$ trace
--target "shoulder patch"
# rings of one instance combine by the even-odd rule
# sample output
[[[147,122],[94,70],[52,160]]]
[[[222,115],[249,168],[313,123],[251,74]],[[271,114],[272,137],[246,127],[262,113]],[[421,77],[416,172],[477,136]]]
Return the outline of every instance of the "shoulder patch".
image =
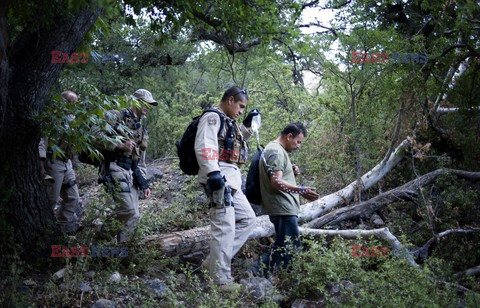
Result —
[[[209,115],[207,119],[208,125],[216,125],[217,123],[217,119],[218,115],[214,114],[210,115]]]

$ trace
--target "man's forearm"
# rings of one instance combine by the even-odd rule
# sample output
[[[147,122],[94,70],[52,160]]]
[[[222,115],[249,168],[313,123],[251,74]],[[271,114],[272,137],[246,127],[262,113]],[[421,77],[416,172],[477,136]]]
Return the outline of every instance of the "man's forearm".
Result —
[[[274,176],[276,175],[272,175],[272,184],[273,188],[274,188],[287,193],[300,193],[303,191],[303,187],[294,186],[280,178],[276,177]]]

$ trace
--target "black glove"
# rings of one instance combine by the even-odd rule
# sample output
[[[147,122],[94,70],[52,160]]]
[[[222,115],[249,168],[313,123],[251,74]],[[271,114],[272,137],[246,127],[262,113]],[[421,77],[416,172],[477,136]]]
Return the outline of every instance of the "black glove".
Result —
[[[253,117],[260,114],[259,110],[258,109],[254,109],[252,110],[251,110],[243,121],[243,125],[244,123],[245,127],[250,128],[251,126],[252,121]]]
[[[221,171],[214,171],[207,174],[207,186],[211,191],[215,191],[224,188],[225,184],[225,182],[224,178],[220,172]]]
[[[135,168],[132,175],[133,177],[133,182],[136,186],[142,190],[145,190],[149,188],[149,181],[143,177],[142,173],[141,173],[139,168]]]

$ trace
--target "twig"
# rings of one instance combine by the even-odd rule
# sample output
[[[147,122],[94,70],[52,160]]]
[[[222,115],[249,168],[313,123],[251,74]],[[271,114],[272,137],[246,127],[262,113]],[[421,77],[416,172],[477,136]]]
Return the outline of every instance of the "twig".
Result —
[[[480,231],[480,228],[472,228],[468,229],[453,229],[447,230],[437,234],[428,241],[427,242],[423,247],[425,248],[429,248],[430,245],[434,242],[441,238],[453,233],[465,233],[463,234],[470,233]]]

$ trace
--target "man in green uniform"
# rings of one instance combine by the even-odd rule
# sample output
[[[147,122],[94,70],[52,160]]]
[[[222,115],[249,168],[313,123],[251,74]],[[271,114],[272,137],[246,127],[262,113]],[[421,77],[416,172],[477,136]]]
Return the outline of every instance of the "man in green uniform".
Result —
[[[153,98],[151,93],[144,89],[139,89],[132,95],[133,99],[140,101],[141,106],[137,107],[133,106],[122,111],[114,110],[109,111],[106,115],[107,121],[114,130],[124,138],[122,142],[114,143],[105,143],[104,141],[107,134],[99,131],[98,126],[95,130],[98,137],[95,143],[96,148],[102,151],[105,158],[100,169],[101,178],[100,180],[112,194],[113,198],[116,203],[114,215],[117,220],[124,224],[124,228],[117,234],[117,240],[120,244],[130,239],[138,223],[140,217],[138,204],[139,202],[139,191],[143,191],[144,198],[150,198],[150,191],[147,179],[147,170],[145,162],[145,156],[148,143],[148,133],[146,129],[142,124],[141,119],[146,116],[150,106],[157,106],[158,104]],[[122,127],[127,126],[128,130]]]
[[[263,213],[269,215],[270,221],[274,224],[276,235],[276,239],[269,252],[262,257],[262,262],[265,267],[265,274],[274,270],[274,268],[280,266],[287,267],[291,259],[292,248],[287,247],[291,245],[295,251],[301,249],[301,245],[300,234],[298,226],[298,216],[300,209],[299,194],[311,201],[318,199],[319,195],[310,187],[297,186],[295,176],[301,173],[299,168],[291,164],[289,153],[299,149],[307,133],[306,129],[301,122],[295,122],[286,126],[282,131],[280,136],[265,147],[264,154],[265,160],[261,159],[259,168],[260,172],[260,186],[262,198],[262,207]]]

